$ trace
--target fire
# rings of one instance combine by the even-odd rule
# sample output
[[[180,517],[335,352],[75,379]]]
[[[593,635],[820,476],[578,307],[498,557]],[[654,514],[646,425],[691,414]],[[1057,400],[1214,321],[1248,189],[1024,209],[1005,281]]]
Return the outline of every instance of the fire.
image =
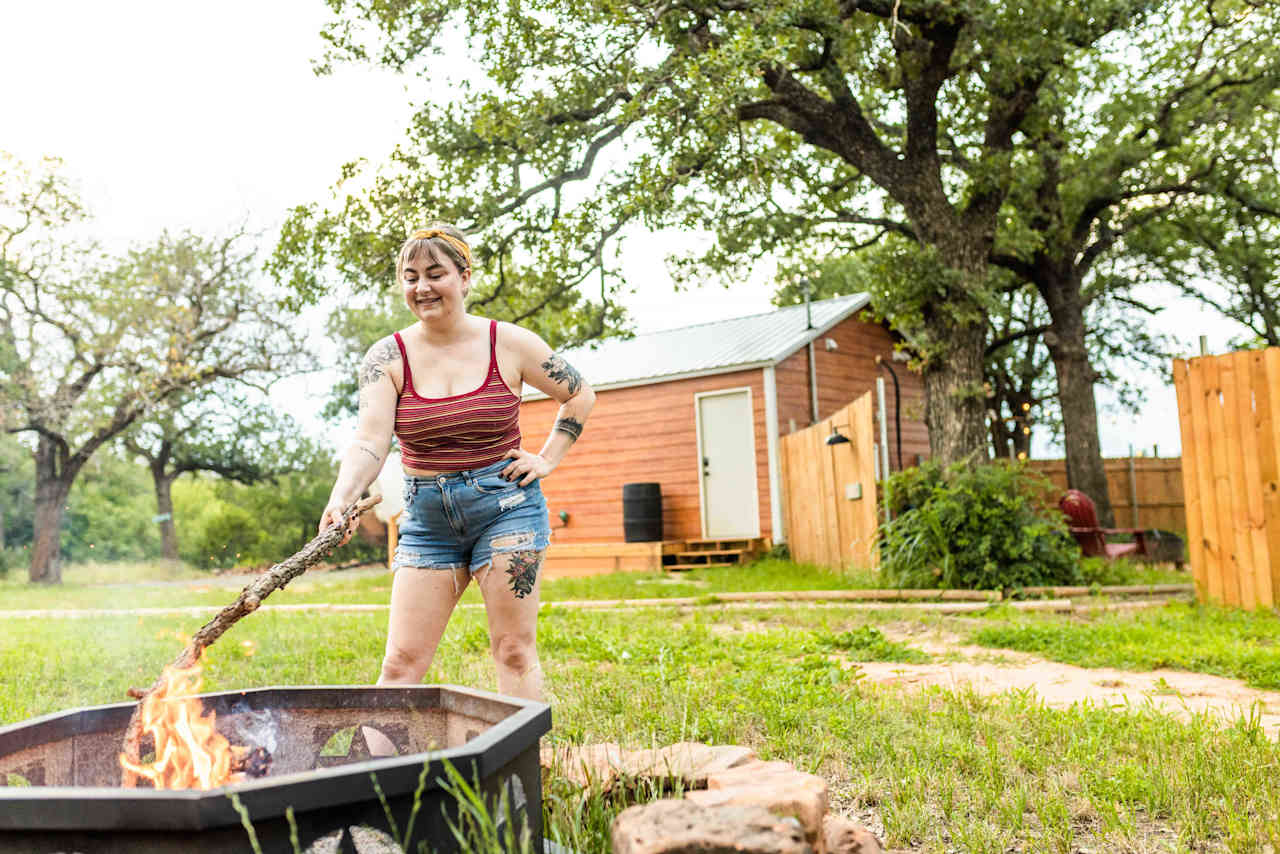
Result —
[[[240,775],[233,771],[234,751],[228,740],[215,729],[215,712],[205,712],[202,703],[196,696],[202,683],[202,674],[199,664],[183,670],[166,669],[162,688],[145,698],[141,712],[141,733],[151,735],[155,744],[155,760],[148,764],[134,764],[121,752],[119,761],[122,767],[150,781],[156,789],[210,789],[239,779]]]

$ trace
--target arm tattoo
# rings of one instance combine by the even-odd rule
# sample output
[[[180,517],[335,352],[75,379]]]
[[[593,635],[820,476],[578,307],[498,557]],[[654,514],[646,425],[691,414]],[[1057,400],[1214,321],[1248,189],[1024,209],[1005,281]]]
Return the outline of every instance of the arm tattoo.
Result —
[[[399,352],[393,338],[387,338],[375,345],[366,356],[360,368],[359,375],[359,387],[362,393],[366,387],[371,385],[384,376],[386,366],[397,358]]]
[[[361,445],[360,449],[371,456],[374,460],[379,462],[381,461],[381,457],[373,451],[368,448]]]
[[[583,429],[582,423],[573,417],[565,417],[557,420],[555,424],[555,429],[568,435],[575,441],[580,437]]]
[[[509,577],[510,587],[516,598],[523,598],[532,593],[533,589],[542,560],[542,553],[538,551],[515,552],[510,555],[508,568],[505,570]]]
[[[540,365],[550,379],[556,382],[567,383],[570,396],[575,395],[583,383],[581,375],[559,355],[553,353],[549,359]]]

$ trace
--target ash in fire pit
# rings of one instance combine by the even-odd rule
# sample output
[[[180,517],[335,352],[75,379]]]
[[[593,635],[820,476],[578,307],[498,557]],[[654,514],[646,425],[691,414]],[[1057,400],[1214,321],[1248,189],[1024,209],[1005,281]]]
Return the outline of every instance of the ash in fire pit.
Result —
[[[454,845],[442,810],[452,807],[452,798],[440,788],[446,760],[494,800],[504,791],[530,829],[537,850],[541,849],[541,780],[538,759],[539,738],[550,729],[550,709],[543,704],[452,686],[279,688],[201,695],[206,709],[216,712],[217,728],[233,745],[233,764],[248,780],[209,790],[119,789],[118,752],[133,703],[70,711],[0,729],[0,784],[0,831],[0,851],[38,854],[57,852],[244,852],[248,839],[230,797],[234,792],[248,812],[264,852],[292,852],[285,809],[292,806],[303,850],[352,851],[353,827],[388,828],[383,806],[370,777],[372,772],[400,829],[406,828],[423,764],[428,764],[427,783],[407,851],[424,842],[434,851]]]

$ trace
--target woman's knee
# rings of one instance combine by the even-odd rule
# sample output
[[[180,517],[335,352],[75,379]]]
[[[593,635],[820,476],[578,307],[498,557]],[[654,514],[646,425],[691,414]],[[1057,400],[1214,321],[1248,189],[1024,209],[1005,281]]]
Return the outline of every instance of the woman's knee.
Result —
[[[533,632],[512,632],[496,635],[491,644],[491,651],[496,664],[500,667],[512,672],[523,673],[530,669],[538,660]]]
[[[431,656],[429,652],[422,650],[407,649],[399,646],[389,644],[385,651],[381,669],[383,680],[406,681],[419,681],[431,664]]]

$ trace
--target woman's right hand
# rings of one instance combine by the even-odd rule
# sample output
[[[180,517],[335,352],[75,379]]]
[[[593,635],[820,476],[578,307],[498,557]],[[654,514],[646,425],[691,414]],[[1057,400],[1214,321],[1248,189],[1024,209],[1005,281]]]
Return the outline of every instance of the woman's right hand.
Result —
[[[331,503],[324,509],[318,528],[318,533],[322,533],[334,525],[341,524],[343,512],[346,508],[340,503]],[[347,529],[338,545],[345,545],[350,539],[353,534],[359,518],[357,515],[349,523]]]

